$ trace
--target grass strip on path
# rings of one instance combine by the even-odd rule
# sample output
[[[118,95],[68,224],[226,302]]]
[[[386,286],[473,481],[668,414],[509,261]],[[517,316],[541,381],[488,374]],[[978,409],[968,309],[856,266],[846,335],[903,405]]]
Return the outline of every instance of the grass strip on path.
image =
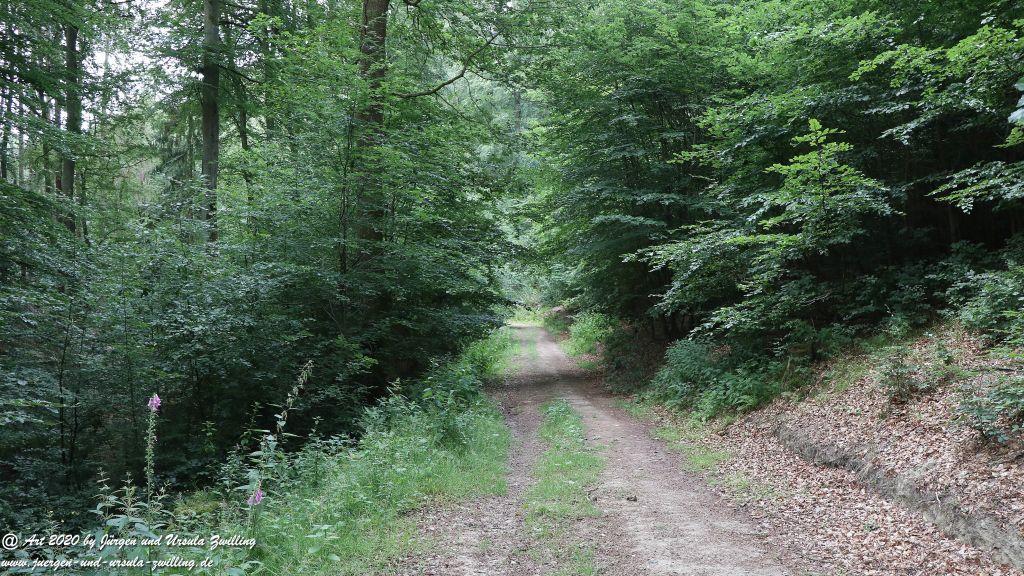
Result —
[[[535,538],[535,544],[528,552],[534,560],[553,564],[558,568],[552,573],[567,576],[585,576],[597,573],[593,549],[585,543],[573,539],[571,529],[575,523],[586,518],[600,516],[600,511],[591,501],[587,488],[596,483],[605,460],[586,444],[582,420],[566,400],[558,400],[543,406],[544,420],[538,432],[547,448],[535,467],[536,482],[526,495],[526,525]]]

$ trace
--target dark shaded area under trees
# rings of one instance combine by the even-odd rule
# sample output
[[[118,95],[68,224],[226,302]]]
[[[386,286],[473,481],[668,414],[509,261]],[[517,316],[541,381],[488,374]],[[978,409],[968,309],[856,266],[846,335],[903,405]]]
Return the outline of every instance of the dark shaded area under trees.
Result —
[[[230,450],[255,450],[252,430],[272,428],[274,414],[306,362],[314,367],[294,408],[292,445],[309,434],[359,434],[357,420],[366,406],[500,323],[498,276],[513,249],[501,228],[508,215],[494,205],[523,189],[510,146],[493,143],[514,140],[509,91],[499,82],[482,81],[441,97],[408,95],[439,84],[460,64],[498,68],[502,53],[477,50],[490,37],[516,38],[527,12],[489,3],[391,3],[386,1],[174,0],[164,3],[61,0],[0,1],[0,108],[2,115],[0,232],[0,523],[31,531],[49,520],[86,525],[101,472],[117,484],[142,475],[147,398],[157,391],[163,400],[155,471],[159,483],[181,491],[209,482]]]
[[[673,352],[680,365],[727,349],[727,365],[715,367],[724,405],[743,407],[762,400],[761,382],[799,383],[803,367],[881,329],[897,333],[946,315],[1012,346],[1024,345],[1022,210],[1022,10],[1016,2],[883,2],[871,0],[473,2],[469,0],[310,0],[173,0],[162,5],[98,0],[0,1],[0,461],[0,520],[24,525],[43,522],[49,509],[70,511],[58,520],[74,523],[102,469],[118,481],[141,474],[145,399],[156,390],[165,401],[158,458],[156,476],[180,490],[205,482],[247,429],[264,428],[307,361],[314,366],[289,427],[292,433],[355,434],[362,409],[495,325],[510,297],[606,315],[661,340],[690,339]]]

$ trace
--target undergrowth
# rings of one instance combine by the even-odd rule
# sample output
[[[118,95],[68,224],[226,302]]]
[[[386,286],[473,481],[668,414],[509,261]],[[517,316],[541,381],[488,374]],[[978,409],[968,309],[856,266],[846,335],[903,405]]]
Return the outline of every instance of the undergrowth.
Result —
[[[517,346],[506,328],[468,347],[456,360],[436,365],[424,378],[412,384],[395,383],[392,394],[364,412],[360,439],[312,437],[299,451],[287,454],[278,448],[293,396],[279,417],[277,431],[253,431],[261,438],[258,449],[250,453],[236,452],[222,468],[218,486],[171,501],[166,497],[143,498],[131,485],[115,492],[105,488],[97,510],[104,522],[96,534],[130,538],[172,533],[187,537],[215,534],[251,539],[251,546],[221,547],[211,552],[202,545],[174,548],[134,545],[81,554],[84,559],[140,558],[150,560],[180,556],[185,562],[211,558],[212,566],[187,568],[101,568],[91,574],[199,574],[350,575],[373,573],[396,557],[414,551],[413,524],[403,515],[428,501],[504,492],[510,435],[497,408],[480,392],[485,380],[501,375]]]
[[[992,386],[986,390],[966,392],[958,410],[961,420],[981,433],[985,439],[998,443],[1008,443],[1015,440],[1020,440],[1024,432],[1024,378],[1018,377],[1002,377]]]
[[[611,318],[603,314],[588,312],[584,312],[575,316],[572,323],[569,327],[569,337],[565,342],[565,350],[571,356],[591,355],[598,353],[601,342],[613,331],[615,324]]]

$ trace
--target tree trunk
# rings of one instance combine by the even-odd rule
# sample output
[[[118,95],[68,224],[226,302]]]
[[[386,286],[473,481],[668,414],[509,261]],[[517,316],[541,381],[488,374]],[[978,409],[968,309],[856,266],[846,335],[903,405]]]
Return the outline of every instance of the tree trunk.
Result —
[[[275,84],[277,75],[275,56],[276,56],[271,39],[277,35],[278,31],[276,27],[270,27],[264,31],[265,35],[259,42],[264,75],[262,100],[264,124],[266,132],[265,136],[267,140],[275,140],[277,133],[277,123],[271,106],[272,88]],[[272,17],[276,16],[280,11],[277,6],[276,0],[259,0],[258,11]]]
[[[359,119],[370,125],[363,133],[371,138],[378,134],[383,120],[383,109],[378,92],[386,73],[385,52],[388,13],[390,0],[363,0],[363,18],[360,39],[360,49],[361,55],[359,65],[361,75],[367,80],[370,93],[368,105],[360,112]]]
[[[26,172],[25,167],[26,163],[25,158],[25,137],[24,130],[19,127],[18,134],[17,163],[17,177],[16,184],[20,186],[26,186]],[[19,97],[19,116],[24,117],[25,113],[25,108]]]
[[[65,29],[65,64],[68,77],[65,93],[66,130],[75,141],[82,131],[81,68],[78,47],[78,38],[79,30],[76,26],[68,25]],[[75,201],[75,184],[76,162],[74,156],[74,149],[77,142],[73,141],[69,148],[73,151],[62,158],[61,173],[61,187],[63,192],[73,205]],[[74,215],[70,215],[70,227],[73,232],[76,228]]]
[[[203,145],[201,167],[205,192],[205,217],[208,227],[208,241],[215,242],[218,238],[217,215],[217,196],[216,192],[219,166],[219,83],[220,69],[218,64],[220,44],[219,20],[220,14],[220,0],[204,0],[204,29],[201,96],[202,134]]]
[[[3,90],[3,103],[2,130],[2,137],[0,137],[0,181],[7,182],[9,170],[9,152],[10,136],[12,128],[12,103],[14,98],[12,90]]]
[[[386,55],[385,51],[390,0],[363,0],[363,14],[360,38],[360,55],[359,67],[361,76],[366,80],[369,93],[366,105],[354,115],[359,131],[358,145],[364,149],[377,146],[382,142],[384,114],[380,91],[381,85],[386,73]],[[381,241],[382,237],[378,223],[383,213],[383,199],[378,197],[379,186],[374,185],[379,176],[364,166],[360,174],[357,201],[361,218],[356,229],[358,239],[365,242]],[[370,252],[364,244],[359,251],[364,257]]]
[[[246,185],[246,224],[251,231],[255,232],[255,222],[253,218],[254,204],[253,188],[254,184],[254,175],[247,163],[249,161],[248,154],[251,148],[249,138],[249,118],[247,109],[248,101],[247,94],[240,78],[235,79],[238,95],[238,108],[235,120],[241,148],[247,157],[243,160],[241,172]]]

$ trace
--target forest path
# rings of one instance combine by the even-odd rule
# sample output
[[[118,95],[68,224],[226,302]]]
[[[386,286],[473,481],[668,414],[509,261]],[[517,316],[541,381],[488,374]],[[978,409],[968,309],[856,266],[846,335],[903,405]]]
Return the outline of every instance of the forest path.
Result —
[[[508,494],[473,500],[439,510],[425,512],[419,520],[421,530],[437,539],[430,554],[401,571],[406,574],[514,576],[589,573],[566,570],[563,563],[551,564],[551,554],[536,554],[536,539],[529,534],[525,522],[524,497],[533,481],[531,470],[545,448],[538,435],[543,403],[564,398],[582,418],[587,441],[606,462],[596,485],[589,488],[590,498],[601,514],[577,521],[571,530],[573,542],[590,550],[599,575],[779,576],[791,574],[763,545],[752,523],[738,513],[699,478],[683,470],[683,458],[651,437],[646,427],[616,406],[615,397],[603,389],[598,378],[578,368],[543,328],[513,324],[521,349],[506,383],[491,391],[501,405],[513,434]],[[569,543],[554,544],[555,555],[572,555]]]

